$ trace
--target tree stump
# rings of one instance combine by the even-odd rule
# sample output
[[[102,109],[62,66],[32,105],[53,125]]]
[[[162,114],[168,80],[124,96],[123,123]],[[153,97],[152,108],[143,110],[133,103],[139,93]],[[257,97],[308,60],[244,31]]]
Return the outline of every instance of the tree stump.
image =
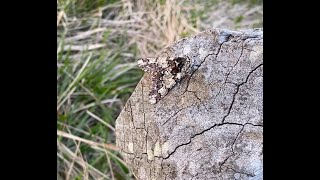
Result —
[[[252,29],[240,31],[233,31],[221,29],[209,29],[193,36],[182,39],[165,49],[160,55],[169,54],[176,56],[186,56],[192,60],[191,68],[187,76],[180,81],[156,104],[151,104],[148,100],[148,94],[150,90],[151,74],[146,73],[138,84],[116,121],[116,143],[129,167],[137,178],[142,180],[183,179],[262,179],[263,145],[263,29]]]

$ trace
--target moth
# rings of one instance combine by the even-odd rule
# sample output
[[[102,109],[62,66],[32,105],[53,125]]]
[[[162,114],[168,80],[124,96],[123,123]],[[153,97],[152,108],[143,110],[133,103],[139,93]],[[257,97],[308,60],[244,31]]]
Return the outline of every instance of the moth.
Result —
[[[146,58],[138,60],[138,66],[147,73],[151,73],[151,83],[149,95],[149,101],[151,104],[155,104],[167,94],[169,90],[173,88],[173,86],[177,84],[181,79],[185,77],[190,66],[189,58],[185,57],[159,57],[157,58]]]

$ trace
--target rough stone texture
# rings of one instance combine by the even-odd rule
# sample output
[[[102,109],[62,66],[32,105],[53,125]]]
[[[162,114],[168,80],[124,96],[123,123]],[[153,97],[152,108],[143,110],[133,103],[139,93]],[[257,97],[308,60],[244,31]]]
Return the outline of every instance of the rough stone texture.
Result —
[[[185,38],[166,48],[160,56],[164,54],[171,54],[175,56],[188,56],[192,61],[188,76],[174,86],[165,97],[155,104],[150,104],[147,99],[150,86],[150,73],[146,73],[139,83],[116,121],[116,129],[117,145],[121,150],[125,160],[137,178],[142,180],[161,179],[262,179],[263,143],[263,29],[253,29],[241,31],[232,31],[220,29],[210,29],[191,37]]]

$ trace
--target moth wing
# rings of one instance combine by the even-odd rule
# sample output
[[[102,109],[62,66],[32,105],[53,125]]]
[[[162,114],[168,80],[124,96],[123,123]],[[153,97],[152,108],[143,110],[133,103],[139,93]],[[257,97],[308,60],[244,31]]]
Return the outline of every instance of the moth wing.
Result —
[[[146,72],[151,72],[155,70],[155,66],[156,68],[157,66],[156,62],[157,58],[146,58],[138,60],[138,67],[139,67]]]

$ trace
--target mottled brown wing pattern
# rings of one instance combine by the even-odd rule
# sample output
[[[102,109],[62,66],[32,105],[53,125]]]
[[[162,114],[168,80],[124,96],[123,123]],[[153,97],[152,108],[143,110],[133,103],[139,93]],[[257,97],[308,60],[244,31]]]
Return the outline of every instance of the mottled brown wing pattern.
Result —
[[[147,73],[150,73],[151,75],[150,89],[149,96],[149,101],[152,105],[153,104],[157,103],[160,99],[164,97],[172,87],[186,75],[186,72],[182,72],[187,68],[183,68],[187,65],[188,60],[184,57],[176,57],[174,58],[150,58],[140,59],[138,62],[138,66]]]

